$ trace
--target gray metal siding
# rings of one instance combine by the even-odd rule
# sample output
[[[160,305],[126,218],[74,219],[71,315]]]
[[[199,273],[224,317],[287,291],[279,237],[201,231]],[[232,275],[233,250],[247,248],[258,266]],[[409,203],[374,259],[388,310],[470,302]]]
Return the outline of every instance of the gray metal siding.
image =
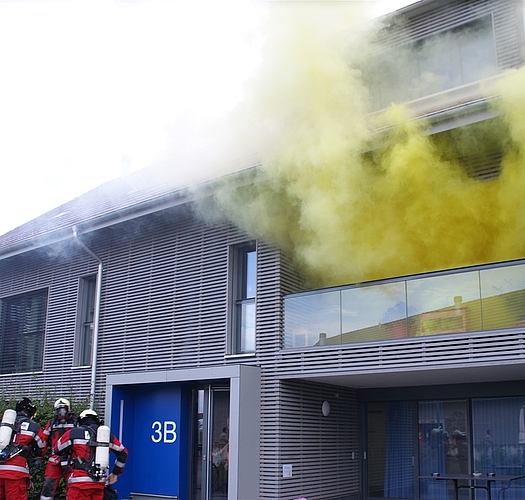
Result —
[[[308,349],[298,352],[296,350],[282,351],[279,356],[278,365],[278,376],[284,378],[294,377],[299,374],[304,377],[330,373],[368,373],[381,372],[388,376],[388,371],[431,369],[444,369],[454,367],[463,367],[502,363],[525,364],[525,332],[511,330],[472,334],[471,332],[431,337],[418,337],[392,341],[345,344],[334,346]]]
[[[70,393],[89,389],[90,374],[86,369],[72,370],[74,333],[76,321],[76,308],[79,276],[96,272],[96,265],[91,265],[76,248],[67,245],[49,248],[47,253],[35,252],[22,258],[13,258],[0,263],[0,296],[3,297],[26,292],[45,286],[49,289],[45,339],[43,372],[39,374],[4,375],[0,377],[3,389],[11,394],[15,393],[40,394],[44,388],[50,392],[63,392]]]
[[[274,464],[276,475],[281,478],[279,487],[270,498],[295,498],[303,496],[318,499],[357,496],[360,490],[359,483],[358,408],[355,394],[351,389],[301,382],[286,381],[281,383],[279,394],[279,411],[278,432],[280,436],[279,462]],[[292,465],[292,477],[282,478],[282,465]],[[330,403],[331,409],[328,417],[322,416],[321,407],[324,400]]]

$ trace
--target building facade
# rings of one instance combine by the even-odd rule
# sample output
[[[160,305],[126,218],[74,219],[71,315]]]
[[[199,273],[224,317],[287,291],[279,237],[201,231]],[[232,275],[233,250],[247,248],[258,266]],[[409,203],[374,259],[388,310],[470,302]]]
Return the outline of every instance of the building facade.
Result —
[[[129,463],[117,486],[122,499],[266,499],[351,500],[381,498],[438,500],[455,497],[454,483],[433,479],[433,474],[525,475],[525,260],[513,260],[319,290],[304,290],[302,277],[286,254],[263,241],[256,241],[227,220],[204,221],[195,209],[200,193],[168,184],[153,168],[112,181],[0,237],[0,376],[4,393],[73,395],[88,396],[130,451]],[[449,2],[423,1],[397,12],[378,40],[377,58],[366,73],[378,111],[394,101],[405,102],[420,117],[430,121],[432,135],[498,118],[480,86],[523,64],[523,12],[521,3],[508,0],[460,1]],[[495,150],[467,162],[470,177],[497,179],[501,151]],[[509,500],[525,497],[525,479],[501,480],[491,485],[492,495]],[[408,62],[403,73],[390,64],[393,51]],[[487,489],[475,488],[476,499],[488,498]],[[429,73],[443,77],[425,86]],[[459,490],[460,499],[471,493],[467,487]]]

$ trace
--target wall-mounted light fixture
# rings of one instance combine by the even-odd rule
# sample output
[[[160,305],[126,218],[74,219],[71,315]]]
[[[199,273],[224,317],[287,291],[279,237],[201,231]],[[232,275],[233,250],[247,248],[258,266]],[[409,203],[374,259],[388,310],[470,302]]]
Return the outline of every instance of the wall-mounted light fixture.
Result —
[[[328,401],[324,401],[322,404],[322,412],[323,416],[327,417],[330,413],[330,405]]]

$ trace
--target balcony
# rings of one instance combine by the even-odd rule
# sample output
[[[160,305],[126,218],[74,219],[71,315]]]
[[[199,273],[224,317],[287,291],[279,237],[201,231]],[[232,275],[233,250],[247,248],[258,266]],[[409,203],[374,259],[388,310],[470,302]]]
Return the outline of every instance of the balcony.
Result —
[[[285,322],[284,329],[284,349],[329,345],[336,345],[454,334],[465,332],[484,332],[525,327],[525,261],[509,262],[362,284],[287,295],[284,299]]]

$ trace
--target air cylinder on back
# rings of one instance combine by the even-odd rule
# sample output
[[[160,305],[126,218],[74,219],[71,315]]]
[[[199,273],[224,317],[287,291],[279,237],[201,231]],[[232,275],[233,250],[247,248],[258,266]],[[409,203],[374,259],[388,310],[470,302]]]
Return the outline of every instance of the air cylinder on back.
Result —
[[[10,443],[12,435],[13,429],[12,427],[15,422],[16,418],[16,411],[11,409],[7,409],[4,413],[0,426],[0,451],[2,450]]]
[[[109,450],[110,430],[108,426],[102,425],[97,428],[97,443],[95,458],[95,464],[99,466],[101,471],[106,471],[109,467]]]

